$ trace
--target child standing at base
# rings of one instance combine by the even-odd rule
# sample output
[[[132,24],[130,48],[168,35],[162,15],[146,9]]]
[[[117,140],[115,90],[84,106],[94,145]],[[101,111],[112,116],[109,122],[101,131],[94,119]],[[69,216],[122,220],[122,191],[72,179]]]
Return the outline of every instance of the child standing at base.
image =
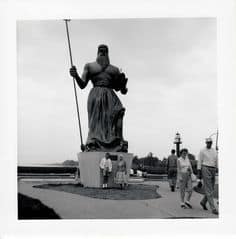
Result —
[[[108,180],[109,176],[112,171],[112,163],[110,158],[110,154],[108,153],[106,153],[104,158],[101,159],[100,164],[100,169],[102,170],[103,180],[102,188],[108,188]]]

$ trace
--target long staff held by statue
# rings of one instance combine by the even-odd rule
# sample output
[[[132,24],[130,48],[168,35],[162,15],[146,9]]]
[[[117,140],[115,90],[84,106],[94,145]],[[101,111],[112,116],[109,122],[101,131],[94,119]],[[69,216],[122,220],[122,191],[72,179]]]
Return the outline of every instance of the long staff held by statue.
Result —
[[[73,82],[75,97],[77,113],[79,128],[80,134],[81,146],[81,150],[84,151],[85,149],[85,147],[83,143],[82,132],[81,128],[81,124],[79,110],[77,94],[75,82],[75,78],[73,76]],[[71,20],[67,19],[64,19],[66,27],[67,37],[68,41],[69,51],[71,67],[73,66],[72,56],[70,40],[68,26],[68,22]]]
[[[218,140],[219,132],[217,128],[216,139],[216,149],[218,152]]]

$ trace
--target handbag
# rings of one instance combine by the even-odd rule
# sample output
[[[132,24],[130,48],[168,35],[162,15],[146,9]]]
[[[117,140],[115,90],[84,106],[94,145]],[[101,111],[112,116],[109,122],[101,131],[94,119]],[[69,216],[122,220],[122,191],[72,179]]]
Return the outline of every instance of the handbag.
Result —
[[[199,181],[197,185],[197,189],[198,187],[199,189],[203,187],[201,186],[203,186],[201,181]]]
[[[194,182],[198,181],[197,180],[197,178],[195,174],[193,173],[191,173],[191,180]]]

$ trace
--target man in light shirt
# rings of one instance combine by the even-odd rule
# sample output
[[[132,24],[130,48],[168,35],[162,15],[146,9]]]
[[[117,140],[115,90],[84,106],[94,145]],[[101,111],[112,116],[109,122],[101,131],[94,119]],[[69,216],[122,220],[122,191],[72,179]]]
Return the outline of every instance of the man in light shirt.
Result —
[[[212,211],[212,213],[218,215],[218,212],[214,204],[214,200],[213,198],[215,182],[215,176],[218,166],[218,157],[217,152],[216,150],[212,148],[212,139],[207,137],[206,142],[206,147],[200,151],[197,169],[198,169],[198,176],[200,180],[203,179],[203,180],[205,195],[199,204],[204,208],[202,209],[207,210],[206,204],[208,200],[208,202]]]
[[[108,188],[108,180],[109,176],[112,171],[112,163],[110,158],[110,154],[108,153],[106,153],[104,158],[101,159],[100,164],[101,165],[99,165],[102,171],[103,179],[103,183],[102,188]]]

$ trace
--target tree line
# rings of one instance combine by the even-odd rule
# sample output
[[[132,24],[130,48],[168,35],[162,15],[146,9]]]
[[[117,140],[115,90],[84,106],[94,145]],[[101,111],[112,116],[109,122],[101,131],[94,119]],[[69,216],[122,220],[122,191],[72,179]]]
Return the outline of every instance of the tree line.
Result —
[[[165,156],[162,161],[156,156],[152,156],[154,155],[150,152],[146,157],[142,157],[134,156],[132,163],[132,168],[134,171],[135,174],[137,170],[138,170],[152,174],[166,174],[167,172],[167,159]],[[190,153],[188,155],[193,168],[194,173],[197,174],[197,161],[194,155]]]

